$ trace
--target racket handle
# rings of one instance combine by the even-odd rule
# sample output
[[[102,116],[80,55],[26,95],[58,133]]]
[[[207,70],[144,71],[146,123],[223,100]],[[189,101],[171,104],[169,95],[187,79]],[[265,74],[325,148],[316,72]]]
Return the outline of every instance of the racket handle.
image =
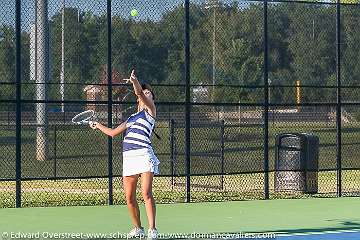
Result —
[[[153,132],[157,138],[157,139],[161,140],[161,138],[153,129]]]
[[[95,129],[93,130],[97,129],[97,125],[98,123],[93,121],[89,121],[89,126],[93,129]]]

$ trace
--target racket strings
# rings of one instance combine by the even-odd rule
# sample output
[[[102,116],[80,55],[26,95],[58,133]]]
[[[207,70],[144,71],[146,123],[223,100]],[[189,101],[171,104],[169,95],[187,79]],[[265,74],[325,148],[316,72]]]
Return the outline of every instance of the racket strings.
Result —
[[[93,117],[94,113],[94,111],[92,110],[87,110],[89,111],[85,111],[75,116],[72,120],[73,122],[78,123],[84,122],[89,120]]]

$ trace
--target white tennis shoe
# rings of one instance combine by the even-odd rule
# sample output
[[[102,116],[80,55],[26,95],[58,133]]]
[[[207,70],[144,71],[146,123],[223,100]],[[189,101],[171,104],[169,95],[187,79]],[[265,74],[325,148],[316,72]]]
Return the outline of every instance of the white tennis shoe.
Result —
[[[144,239],[145,235],[144,228],[134,227],[127,235],[127,239],[136,238]]]
[[[147,239],[150,240],[154,240],[158,239],[158,233],[157,229],[148,229]]]

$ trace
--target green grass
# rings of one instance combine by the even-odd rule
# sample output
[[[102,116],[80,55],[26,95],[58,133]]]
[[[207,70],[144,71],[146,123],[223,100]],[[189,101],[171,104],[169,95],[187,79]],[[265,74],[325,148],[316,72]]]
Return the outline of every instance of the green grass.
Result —
[[[86,205],[106,205],[108,202],[108,179],[99,179],[69,180],[60,180],[52,181],[48,180],[34,181],[23,181],[22,186],[22,207],[37,206],[63,206]],[[260,199],[264,199],[264,175],[259,173],[252,174],[241,174],[224,176],[224,188],[206,188],[205,185],[220,186],[220,176],[191,176],[191,201],[195,202],[204,201],[216,201],[239,200]],[[154,181],[154,196],[157,202],[167,203],[182,202],[186,201],[186,189],[185,185],[186,179],[183,177],[178,177],[173,180],[177,183],[173,185],[170,177],[156,177]],[[274,191],[274,174],[270,172],[269,177],[271,198],[298,198],[321,197],[336,196],[336,172],[320,172],[318,178],[319,191],[318,194],[307,194],[301,193],[279,192]],[[359,194],[360,182],[360,171],[343,171],[343,189],[344,195],[355,195]],[[0,207],[14,207],[15,203],[15,182],[0,182]],[[114,204],[125,204],[124,193],[122,187],[121,178],[114,178]],[[138,191],[138,200],[142,200],[140,191]]]
[[[56,176],[60,177],[93,176],[106,176],[108,167],[107,158],[107,139],[105,135],[85,127],[81,128],[71,128],[57,127],[55,144],[55,127],[49,127],[49,159],[43,162],[37,161],[35,155],[36,129],[24,126],[22,130],[22,177],[54,177],[56,163]],[[106,190],[108,185],[107,179],[97,178],[84,180],[30,181],[23,181],[23,206],[40,206],[106,204],[107,200]],[[224,144],[224,152],[225,172],[244,172],[261,171],[263,167],[263,129],[259,126],[246,126],[242,127],[225,127]],[[263,185],[264,173],[225,175],[224,190],[200,188],[202,184],[220,186],[220,176],[196,177],[191,177],[193,186],[192,201],[211,201],[253,199],[263,198]],[[275,155],[275,136],[280,133],[289,132],[310,132],[318,136],[320,140],[319,167],[323,169],[336,169],[336,131],[335,124],[322,124],[304,123],[288,124],[270,123],[269,144],[270,169],[274,169]],[[204,155],[204,153],[219,153],[221,145],[220,138],[220,128],[191,128],[191,146],[192,152],[191,173],[207,173],[220,172],[220,158]],[[342,132],[342,157],[343,167],[360,168],[360,153],[358,149],[360,142],[360,124],[344,124]],[[15,175],[15,161],[14,130],[3,126],[0,130],[0,149],[2,153],[0,157],[0,176],[4,178],[13,179]],[[163,202],[181,202],[185,200],[185,178],[175,177],[177,184],[174,188],[169,177],[157,177],[155,183],[156,200]],[[170,174],[170,146],[168,125],[164,122],[159,124],[157,131],[162,137],[162,141],[153,137],[153,146],[161,161],[161,174]],[[185,174],[185,133],[184,128],[175,128],[177,154],[176,159],[176,173]],[[333,195],[336,191],[336,171],[328,171],[319,173],[319,189],[320,195]],[[343,192],[360,193],[360,170],[344,170],[342,178]],[[5,188],[15,189],[14,182],[0,182],[0,189],[2,189],[0,207],[13,207],[14,191],[4,191]],[[121,137],[116,137],[113,143],[113,160],[114,174],[121,174]],[[115,203],[124,203],[120,180],[116,178],[114,182],[115,188],[114,199]],[[293,197],[309,197],[303,194],[281,194],[273,192],[273,174],[270,173],[270,189],[274,198]],[[64,191],[60,189],[75,189],[74,192]],[[50,191],[30,190],[32,189],[47,189]]]
[[[56,146],[54,137],[55,133],[54,128],[49,128],[49,163],[39,163],[35,159],[35,154],[36,150],[35,145],[36,139],[35,128],[29,129],[24,127],[22,134],[22,151],[24,171],[28,170],[30,175],[32,170],[36,169],[40,167],[44,170],[43,174],[50,175],[53,173],[51,170],[56,153],[56,159],[59,166],[59,176],[74,176],[80,172],[76,172],[77,165],[83,166],[84,175],[93,175],[91,169],[95,169],[99,173],[104,173],[107,168],[107,139],[103,134],[85,128],[73,129],[58,129],[56,132]],[[263,158],[263,129],[260,127],[245,127],[239,128],[225,127],[225,161],[236,161],[245,165],[247,159],[251,159],[255,168],[262,164]],[[326,168],[331,168],[334,164],[336,157],[336,130],[335,125],[323,124],[301,124],[297,123],[296,125],[282,124],[271,124],[269,133],[270,159],[272,163],[274,156],[273,152],[275,144],[275,136],[280,133],[287,132],[311,132],[317,135],[320,140],[320,156],[319,163]],[[192,138],[191,145],[192,152],[219,152],[220,148],[220,128],[198,128],[192,129],[191,134]],[[350,166],[355,165],[360,168],[360,152],[354,150],[360,143],[360,128],[359,124],[353,124],[344,127],[342,137],[343,149],[343,164]],[[15,165],[15,160],[14,131],[4,130],[0,130],[3,141],[0,147],[0,151],[7,153],[0,157],[2,165],[0,172],[2,176],[6,176],[5,170]],[[170,156],[169,129],[164,127],[157,130],[162,137],[161,141],[153,138],[153,145],[156,152]],[[185,150],[185,142],[182,140],[185,138],[184,129],[176,129],[175,132],[178,154],[180,163]],[[121,160],[121,137],[116,137],[113,145],[114,151],[115,162]],[[193,166],[196,166],[197,162],[193,161]],[[12,143],[6,140],[12,138]],[[198,164],[202,167],[207,167],[202,164]],[[246,170],[246,165],[241,168]]]

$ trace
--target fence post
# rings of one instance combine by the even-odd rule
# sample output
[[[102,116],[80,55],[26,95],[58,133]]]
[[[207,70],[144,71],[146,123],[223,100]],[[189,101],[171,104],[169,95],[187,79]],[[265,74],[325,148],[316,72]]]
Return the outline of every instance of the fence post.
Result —
[[[189,18],[190,14],[189,9],[190,5],[189,0],[185,0],[185,77],[186,87],[185,120],[185,150],[186,172],[186,202],[190,202],[191,197],[190,192],[190,155],[191,152],[190,147],[190,112],[191,108],[190,101],[190,25]]]
[[[107,73],[108,95],[108,127],[112,129],[112,57],[111,52],[112,48],[111,44],[111,35],[112,37],[111,30],[112,25],[111,20],[111,0],[107,0],[107,43],[108,47],[107,56]],[[109,205],[113,205],[113,164],[112,157],[113,159],[112,152],[112,139],[109,135],[108,140],[108,187],[109,192],[108,196],[109,200]]]
[[[174,119],[171,119],[170,122],[170,155],[171,163],[170,161],[171,173],[171,178],[172,190],[174,187],[174,176],[175,172],[174,165],[174,150],[175,152],[174,145]]]
[[[340,197],[342,196],[342,172],[341,145],[341,67],[341,21],[340,10],[341,6],[340,4],[340,0],[337,0],[336,9],[336,15],[337,13],[336,22],[336,31],[337,51],[336,55],[337,59],[336,65],[337,63],[337,98],[336,119],[337,144],[337,196]]]
[[[225,125],[224,127],[225,122],[223,119],[221,122],[221,134],[220,132],[221,138],[221,189],[224,190],[224,129]]]
[[[54,167],[53,165],[54,169],[54,177],[56,181],[57,173],[57,128],[55,124],[54,129]]]
[[[16,0],[16,208],[21,208],[21,0]]]
[[[8,126],[12,125],[11,124],[10,117],[10,113],[11,105],[8,105],[7,108],[8,108],[7,113],[7,118]]]
[[[264,0],[264,99],[265,103],[264,112],[264,194],[265,199],[269,199],[269,121],[269,115],[268,117],[269,111],[269,94],[268,71],[268,16],[267,12],[268,8],[268,4],[267,0]]]

